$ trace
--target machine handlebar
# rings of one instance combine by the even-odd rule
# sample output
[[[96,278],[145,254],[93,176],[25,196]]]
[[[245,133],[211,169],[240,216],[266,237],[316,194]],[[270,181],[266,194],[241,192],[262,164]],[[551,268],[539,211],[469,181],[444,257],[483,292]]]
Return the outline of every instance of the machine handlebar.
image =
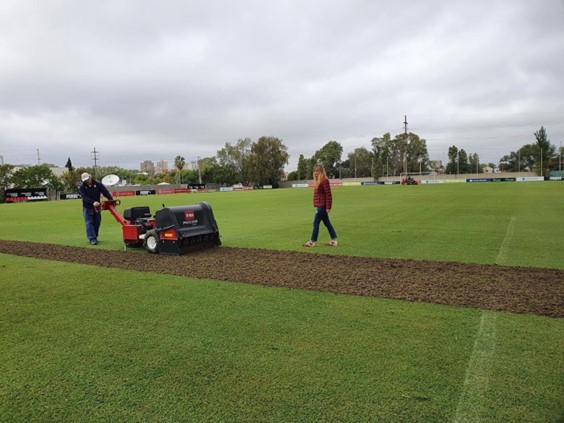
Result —
[[[109,210],[111,206],[112,207],[118,206],[122,203],[121,202],[118,198],[117,200],[108,200],[101,202],[101,206],[102,210]]]

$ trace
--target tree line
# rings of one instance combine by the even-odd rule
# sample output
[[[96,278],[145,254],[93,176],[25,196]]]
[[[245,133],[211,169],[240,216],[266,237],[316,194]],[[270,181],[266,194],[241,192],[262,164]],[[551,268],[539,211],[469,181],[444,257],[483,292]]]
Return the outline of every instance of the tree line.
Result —
[[[348,154],[345,160],[342,159],[343,147],[336,141],[329,142],[308,159],[300,154],[296,171],[289,173],[288,180],[310,179],[314,165],[319,162],[323,164],[329,177],[334,178],[371,178],[376,179],[386,176],[397,176],[407,173],[435,172],[449,174],[483,173],[485,166],[507,172],[530,171],[546,177],[549,171],[561,169],[563,149],[558,150],[548,139],[545,128],[541,127],[534,135],[537,142],[525,145],[518,150],[502,157],[498,165],[494,163],[482,163],[477,153],[468,153],[454,145],[448,148],[448,162],[444,164],[429,160],[426,140],[414,133],[401,133],[392,138],[389,132],[371,140],[372,150],[361,147]]]
[[[51,170],[54,165],[44,164],[16,169],[13,165],[8,164],[0,165],[0,198],[4,199],[5,190],[11,187],[23,189],[45,187],[56,194],[60,192],[75,193],[81,182],[80,175],[86,171],[100,181],[104,175],[113,174],[133,185],[154,185],[164,182],[168,183],[195,184],[201,183],[228,186],[239,183],[258,186],[271,185],[278,188],[280,181],[285,180],[284,167],[288,162],[289,156],[286,147],[279,138],[262,136],[255,143],[249,138],[241,139],[235,144],[227,143],[218,151],[216,156],[198,160],[198,169],[185,169],[185,160],[181,155],[175,158],[174,169],[167,173],[151,175],[134,170],[128,170],[114,166],[102,167],[74,167],[70,156],[65,164],[66,172],[58,178]]]
[[[216,156],[199,159],[197,169],[185,169],[186,161],[180,154],[174,161],[174,169],[164,174],[150,175],[113,166],[92,168],[88,167],[73,168],[70,156],[65,166],[67,170],[61,177],[55,176],[47,164],[17,169],[9,164],[0,165],[0,195],[4,198],[4,192],[8,187],[27,188],[47,187],[54,192],[76,192],[82,172],[89,172],[99,179],[108,174],[115,174],[130,184],[153,185],[163,182],[169,183],[192,184],[202,183],[229,186],[236,184],[278,187],[280,182],[285,179],[284,168],[289,159],[287,148],[278,137],[264,136],[255,141],[248,138],[240,139],[235,143],[227,143],[217,152]],[[364,147],[356,148],[343,159],[343,146],[335,140],[329,141],[310,157],[299,156],[296,170],[289,173],[286,179],[297,181],[312,178],[313,165],[321,162],[330,178],[377,178],[387,176],[397,176],[407,172],[411,173],[435,171],[448,174],[481,173],[484,166],[497,167],[494,163],[481,163],[477,153],[469,154],[453,145],[448,150],[448,163],[444,166],[429,160],[426,140],[412,132],[397,134],[394,138],[388,133],[371,140],[371,151]],[[534,135],[537,142],[523,146],[518,150],[502,157],[499,163],[500,170],[509,172],[534,171],[539,175],[547,175],[548,171],[561,169],[562,147],[559,152],[548,138],[545,128],[541,127]]]

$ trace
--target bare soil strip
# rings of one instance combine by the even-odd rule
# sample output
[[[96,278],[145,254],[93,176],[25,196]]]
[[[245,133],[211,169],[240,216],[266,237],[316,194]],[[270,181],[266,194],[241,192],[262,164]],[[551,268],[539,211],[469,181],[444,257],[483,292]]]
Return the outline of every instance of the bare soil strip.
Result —
[[[169,256],[141,253],[25,242],[0,240],[0,253],[50,260],[171,275],[320,291],[343,294],[395,299],[527,314],[532,314],[560,318],[564,317],[564,270],[441,262],[353,257],[282,251],[220,247],[191,253],[181,256]]]

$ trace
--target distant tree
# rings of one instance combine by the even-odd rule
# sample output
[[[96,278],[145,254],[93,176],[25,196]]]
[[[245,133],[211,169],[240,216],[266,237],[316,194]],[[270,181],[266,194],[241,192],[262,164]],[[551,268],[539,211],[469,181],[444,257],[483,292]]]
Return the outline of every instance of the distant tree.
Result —
[[[468,160],[468,173],[480,173],[480,168],[479,155],[476,153],[474,153],[469,155]]]
[[[217,178],[216,182],[222,185],[232,185],[240,181],[241,177],[240,158],[240,154],[232,144],[226,143],[224,148],[223,148],[217,152],[218,171],[215,176]]]
[[[68,171],[63,174],[61,178],[62,185],[63,185],[62,189],[68,193],[72,193],[77,192],[78,185],[80,184],[80,177],[75,170],[71,171]]]
[[[65,165],[65,168],[67,168],[68,172],[73,172],[74,170],[74,166],[73,168],[72,162],[70,157],[69,156]]]
[[[78,185],[80,179],[72,164],[71,158],[68,157],[65,167],[67,170],[60,179],[62,186],[59,190],[64,191],[71,193],[75,192]]]
[[[64,180],[62,177],[58,177],[52,173],[52,177],[49,178],[47,182],[47,187],[52,194],[53,194],[54,198],[57,198],[58,194],[59,193],[63,191],[65,187]]]
[[[528,144],[521,147],[516,154],[515,162],[517,163],[517,168],[513,171],[518,171],[522,170],[533,171],[535,167],[537,154],[537,146],[534,144]]]
[[[160,173],[154,176],[154,183],[157,184],[164,182],[170,184],[176,183],[173,174],[172,176],[170,172],[168,173]]]
[[[416,134],[410,132],[408,135],[408,141],[406,147],[407,171],[410,172],[418,172],[419,170],[426,171],[429,159],[427,147],[426,140],[421,138]]]
[[[376,137],[371,140],[372,147],[372,151],[375,158],[375,162],[374,167],[372,170],[372,175],[375,179],[381,176],[386,176],[390,174],[390,170],[391,142],[391,138],[390,133],[385,133],[382,137],[378,138]]]
[[[520,169],[519,157],[516,152],[512,152],[508,155],[502,156],[499,163],[499,170],[502,172],[518,172]]]
[[[378,156],[374,156],[375,158],[373,161],[371,169],[371,177],[375,180],[379,178],[380,176],[384,176],[384,165],[382,161],[382,157]]]
[[[182,177],[181,179],[182,174],[182,170],[184,169],[186,162],[185,163],[185,158],[179,155],[180,156],[176,156],[174,162],[176,170],[177,170],[176,175],[177,179],[176,183],[182,183]]]
[[[29,188],[39,188],[48,186],[49,182],[56,177],[51,170],[48,165],[38,165],[34,166],[22,168],[18,170],[13,174],[12,181],[15,187],[24,189]]]
[[[296,180],[308,179],[308,164],[303,154],[300,154],[298,161],[297,170],[297,176]]]
[[[542,125],[538,132],[537,130],[534,134],[537,141],[537,153],[536,158],[537,166],[535,166],[536,172],[539,175],[543,176],[547,174],[547,170],[549,169],[551,160],[554,158],[556,148],[550,142],[547,136],[545,128]]]
[[[12,173],[15,166],[8,164],[0,165],[0,200],[1,202],[5,201],[5,190],[9,188],[11,184]]]
[[[354,166],[349,159],[348,159],[338,163],[336,171],[337,171],[337,176],[340,178],[354,178]]]
[[[252,144],[251,148],[251,152],[249,156],[249,164],[250,172],[253,181],[259,185],[271,185],[277,188],[284,175],[284,167],[288,162],[289,156],[287,152],[287,148],[280,139],[273,137],[266,137],[264,136],[259,138],[257,142]]]
[[[449,160],[446,169],[446,173],[449,174],[458,174],[459,172],[459,151],[457,147],[453,145],[453,146],[449,147],[448,152],[448,158]]]
[[[339,170],[338,165],[341,161],[341,157],[343,152],[343,148],[341,144],[336,141],[330,141],[319,150],[317,150],[313,157],[317,161],[321,163],[324,167],[327,174],[329,178],[337,178],[339,175]]]
[[[236,183],[241,183],[246,185],[250,183],[248,164],[248,158],[250,151],[252,142],[250,138],[243,139],[239,139],[236,145],[226,143],[224,148],[217,152],[217,160],[218,164],[221,169],[220,173],[216,176],[219,178],[218,183],[226,185],[232,185]]]
[[[446,172],[448,174],[462,174],[471,173],[472,171],[469,161],[469,157],[464,149],[459,149],[455,146],[450,146],[448,152],[449,161],[447,165]]]
[[[295,181],[302,180],[299,177],[298,172],[299,171],[292,171],[288,173],[288,181]]]
[[[471,169],[470,168],[468,155],[464,149],[460,149],[459,152],[458,163],[459,161],[459,173],[463,174],[470,173],[471,173]]]
[[[221,169],[217,161],[217,157],[210,157],[201,159],[200,160],[202,183],[209,184],[219,184],[219,176],[221,172]]]
[[[313,179],[313,171],[314,167],[317,163],[317,161],[313,155],[311,158],[306,161],[307,168],[306,179]]]
[[[394,176],[398,175],[406,169],[409,172],[418,172],[420,168],[426,170],[429,159],[427,150],[426,141],[416,134],[412,133],[407,134],[403,133],[397,135],[392,139],[388,132],[379,138],[374,138],[371,140],[374,160],[371,164],[373,176],[377,177],[385,175]]]
[[[369,177],[371,174],[371,168],[374,156],[373,154],[364,147],[359,147],[361,148],[356,148],[353,152],[348,154],[348,159],[353,176],[359,178]]]
[[[147,174],[139,173],[135,174],[130,180],[131,185],[132,184],[147,185],[151,185],[155,184],[155,182],[154,178]]]
[[[184,169],[180,171],[174,170],[171,174],[174,180],[178,183],[189,184],[195,184],[199,182],[199,175],[197,170]]]
[[[217,157],[213,156],[214,157],[209,157],[201,158],[198,162],[202,183],[205,184],[217,183],[216,176],[218,172],[218,168]],[[198,173],[198,180],[200,175]],[[197,173],[197,171],[194,172]]]

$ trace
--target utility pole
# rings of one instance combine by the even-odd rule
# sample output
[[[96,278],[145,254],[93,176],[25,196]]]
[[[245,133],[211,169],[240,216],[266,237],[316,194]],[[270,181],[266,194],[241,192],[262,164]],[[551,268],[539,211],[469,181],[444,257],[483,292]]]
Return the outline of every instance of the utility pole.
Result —
[[[407,124],[408,124],[406,115],[404,115],[404,126],[405,142],[404,155],[403,159],[404,169],[404,174],[407,175],[407,155],[408,139]]]
[[[520,177],[520,167],[521,163],[520,156],[520,151],[521,151],[519,148],[518,153],[518,172]]]
[[[202,182],[201,175],[200,160],[200,156],[197,156],[198,160],[197,164],[198,168],[199,184],[203,183]]]
[[[93,173],[94,173],[93,177],[96,178],[96,174],[97,164],[98,159],[97,154],[99,154],[98,150],[97,152],[96,149],[94,146],[94,150],[90,153],[93,154],[93,159],[92,159],[94,162]]]
[[[37,151],[37,163],[39,167],[40,164],[40,154],[39,149],[35,150]]]

